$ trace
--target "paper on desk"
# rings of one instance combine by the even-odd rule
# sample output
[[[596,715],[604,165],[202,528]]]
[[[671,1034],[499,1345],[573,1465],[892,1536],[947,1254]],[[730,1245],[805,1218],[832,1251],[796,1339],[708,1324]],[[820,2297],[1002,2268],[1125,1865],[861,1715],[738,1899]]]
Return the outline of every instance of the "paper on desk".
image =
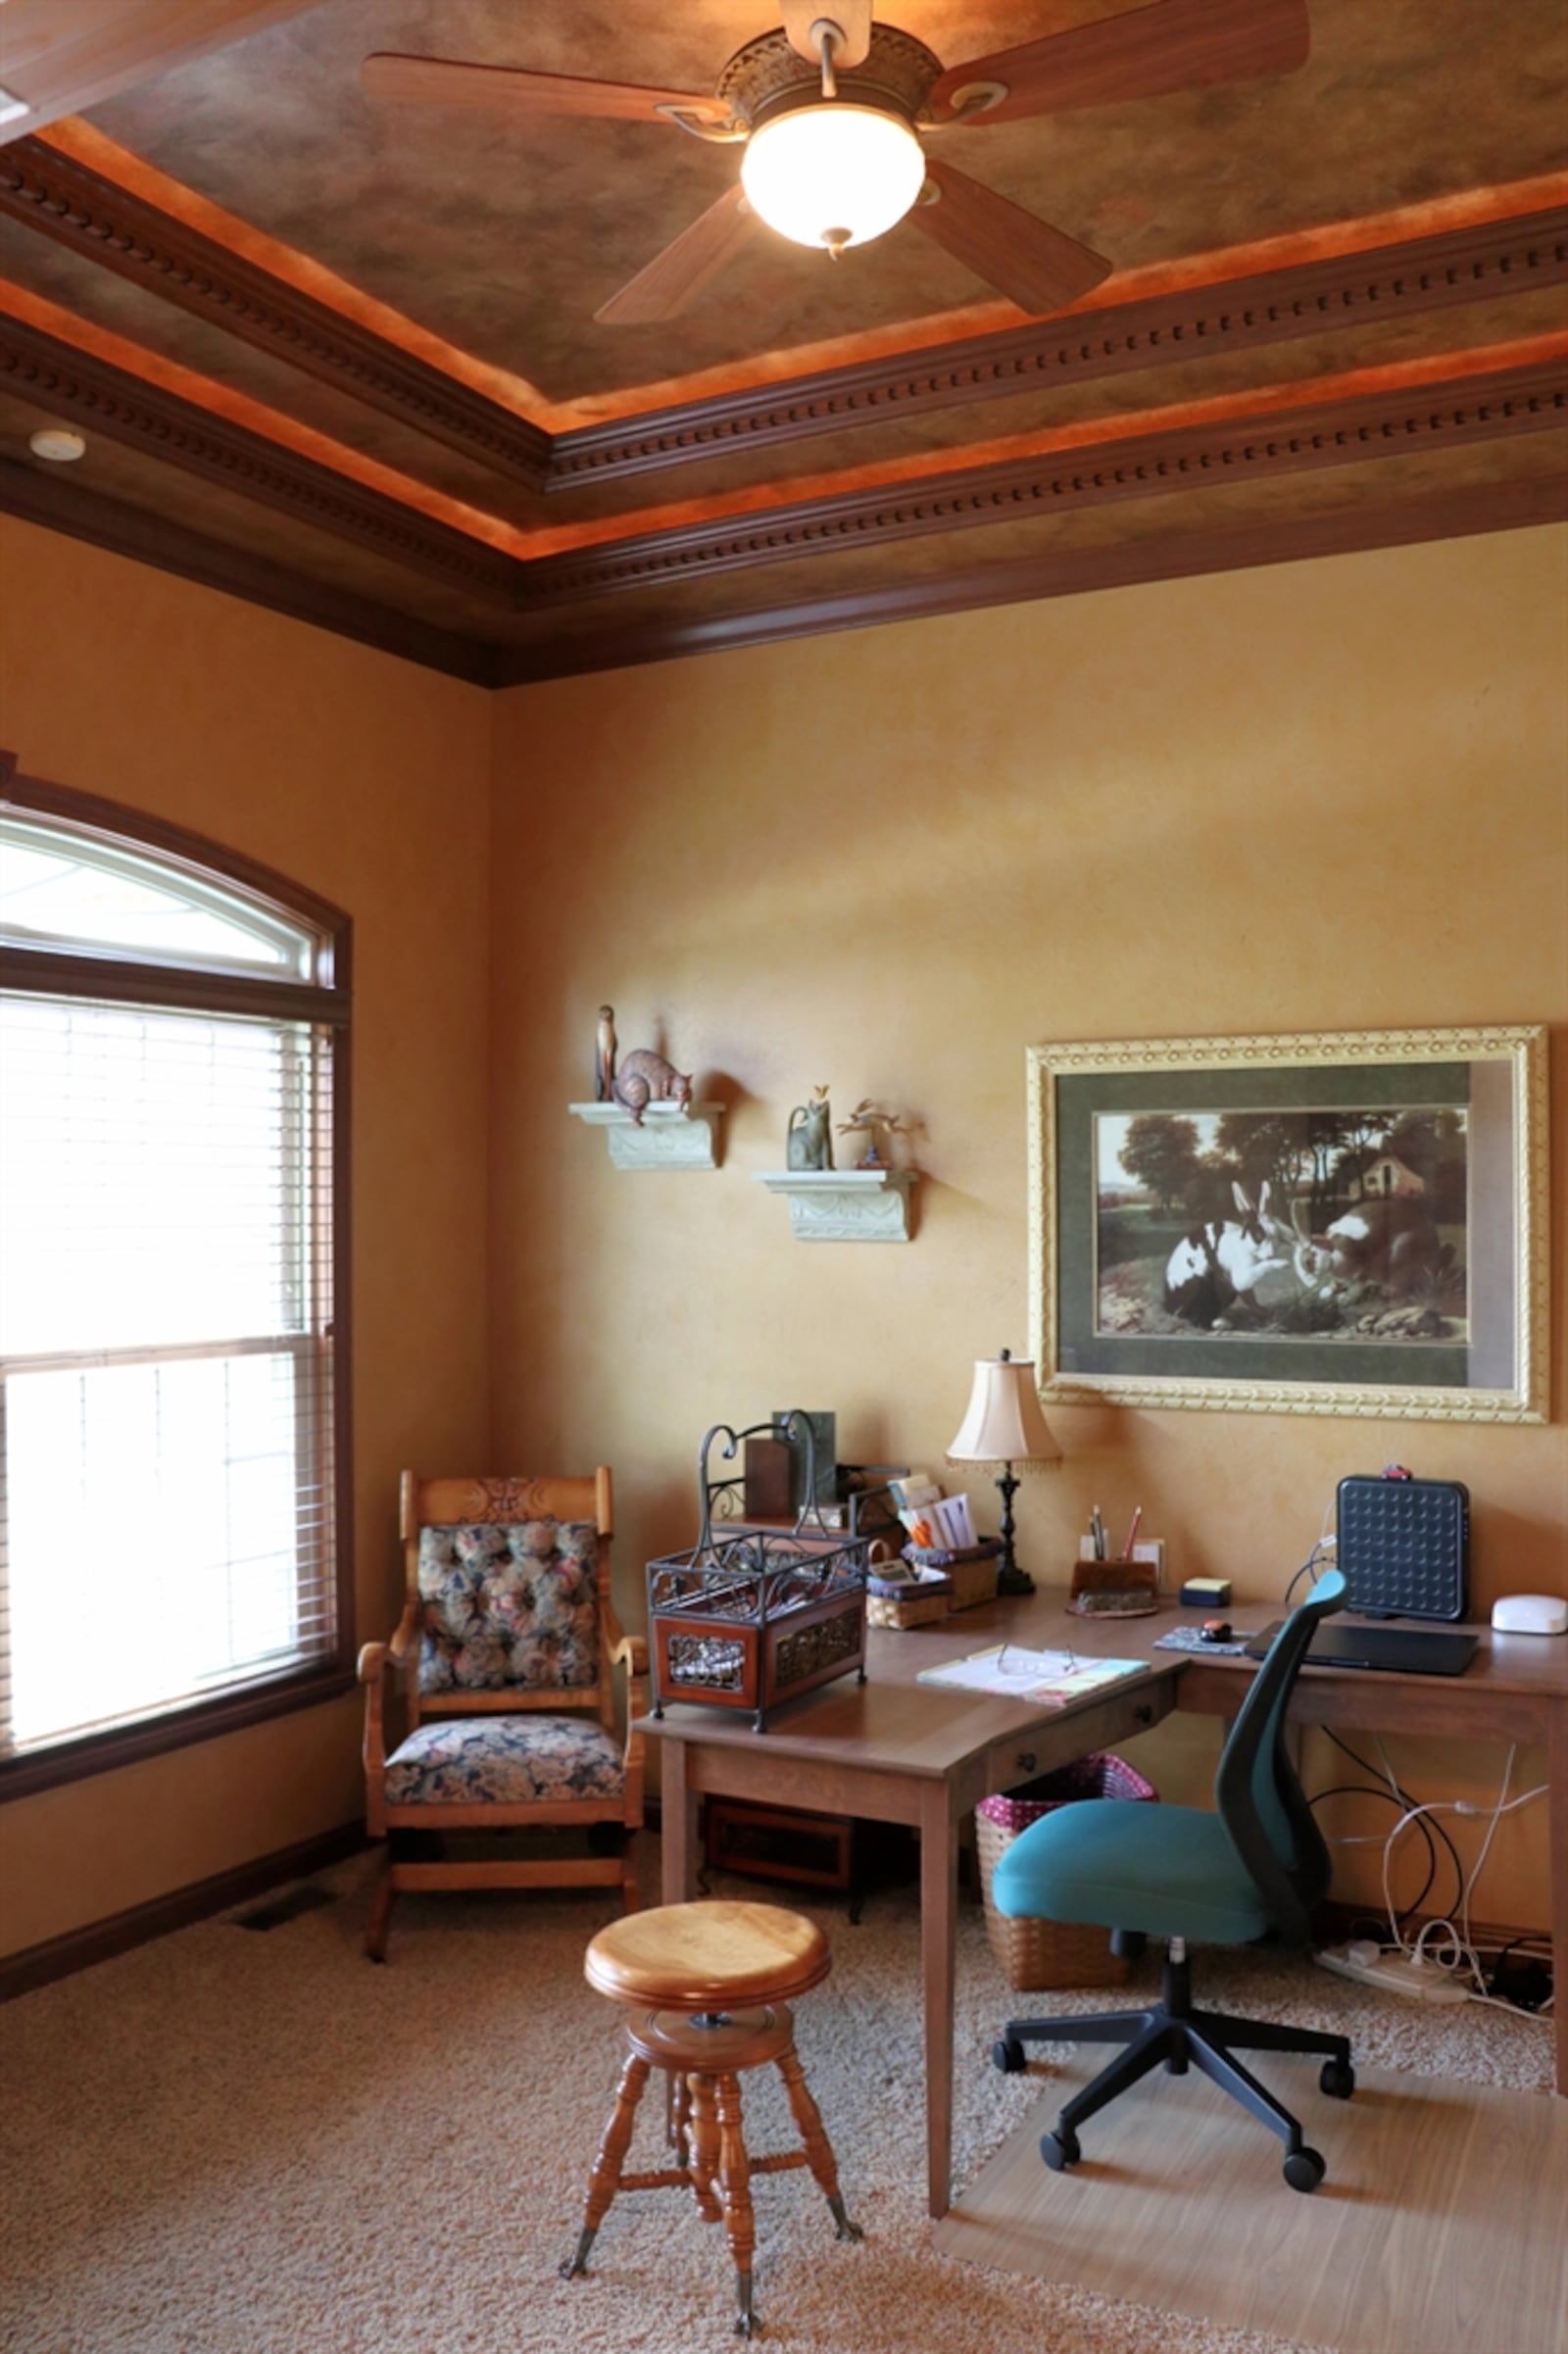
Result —
[[[1103,1686],[1148,1669],[1148,1660],[1090,1658],[1062,1649],[1036,1650],[1004,1643],[953,1662],[919,1671],[918,1682],[1040,1702],[1073,1700]]]

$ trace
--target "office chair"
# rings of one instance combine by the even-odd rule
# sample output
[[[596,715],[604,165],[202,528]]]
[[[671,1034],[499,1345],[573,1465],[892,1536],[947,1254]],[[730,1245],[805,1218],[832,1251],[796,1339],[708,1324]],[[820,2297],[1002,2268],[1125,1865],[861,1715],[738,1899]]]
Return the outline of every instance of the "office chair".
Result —
[[[1005,2073],[1022,2071],[1028,2042],[1112,2042],[1127,2047],[1065,2106],[1041,2143],[1042,2158],[1055,2172],[1071,2167],[1081,2156],[1077,2128],[1160,2063],[1174,2076],[1196,2067],[1286,2140],[1285,2182],[1301,2192],[1315,2189],[1326,2174],[1322,2156],[1305,2145],[1299,2122],[1234,2057],[1237,2050],[1322,2053],[1321,2090],[1347,2100],[1355,2088],[1348,2039],[1335,2035],[1205,2011],[1193,2005],[1186,1940],[1244,1945],[1272,1933],[1289,1944],[1311,1942],[1310,1911],[1328,1889],[1332,1860],[1295,1773],[1283,1736],[1288,1700],[1318,1622],[1343,1606],[1347,1581],[1333,1570],[1287,1619],[1250,1687],[1222,1752],[1215,1783],[1216,1811],[1096,1800],[1065,1806],[1029,1827],[998,1861],[993,1901],[1009,1918],[1044,1917],[1111,1929],[1119,1951],[1149,1936],[1168,1941],[1160,2000],[1142,2011],[1008,2022],[993,2050],[994,2063]]]

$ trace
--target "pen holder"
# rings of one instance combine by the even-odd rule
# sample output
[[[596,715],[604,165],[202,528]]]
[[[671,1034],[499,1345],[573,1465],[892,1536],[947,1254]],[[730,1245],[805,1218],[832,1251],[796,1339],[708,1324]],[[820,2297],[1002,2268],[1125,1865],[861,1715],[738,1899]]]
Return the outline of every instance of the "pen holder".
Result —
[[[1147,1615],[1158,1609],[1159,1566],[1157,1559],[1147,1560],[1136,1558],[1125,1561],[1104,1561],[1080,1558],[1073,1566],[1068,1609],[1079,1616],[1123,1617]]]

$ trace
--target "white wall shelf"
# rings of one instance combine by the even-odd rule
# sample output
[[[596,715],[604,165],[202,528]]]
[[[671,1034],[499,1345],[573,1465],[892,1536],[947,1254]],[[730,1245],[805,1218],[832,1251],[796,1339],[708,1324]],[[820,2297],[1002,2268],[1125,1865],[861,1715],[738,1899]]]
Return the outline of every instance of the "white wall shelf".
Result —
[[[721,1103],[692,1103],[684,1106],[656,1102],[646,1105],[641,1126],[634,1122],[630,1113],[612,1102],[572,1103],[567,1108],[572,1115],[607,1132],[611,1161],[615,1168],[635,1170],[667,1169],[713,1169],[717,1167],[717,1124],[725,1107]]]
[[[906,1243],[911,1240],[909,1226],[910,1200],[919,1173],[900,1168],[856,1169],[839,1171],[754,1171],[755,1181],[789,1199],[793,1233],[804,1242],[857,1241]]]

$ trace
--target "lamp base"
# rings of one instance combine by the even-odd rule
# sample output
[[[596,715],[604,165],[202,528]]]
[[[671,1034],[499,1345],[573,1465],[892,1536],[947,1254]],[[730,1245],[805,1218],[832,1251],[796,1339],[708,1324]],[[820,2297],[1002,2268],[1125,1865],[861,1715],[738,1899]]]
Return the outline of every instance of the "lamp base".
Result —
[[[1013,1498],[1019,1485],[1017,1477],[1011,1473],[1009,1463],[996,1483],[1003,1499],[1002,1521],[1000,1534],[1002,1550],[999,1566],[998,1596],[1030,1594],[1036,1591],[1034,1580],[1016,1563],[1013,1546],[1014,1529]]]

